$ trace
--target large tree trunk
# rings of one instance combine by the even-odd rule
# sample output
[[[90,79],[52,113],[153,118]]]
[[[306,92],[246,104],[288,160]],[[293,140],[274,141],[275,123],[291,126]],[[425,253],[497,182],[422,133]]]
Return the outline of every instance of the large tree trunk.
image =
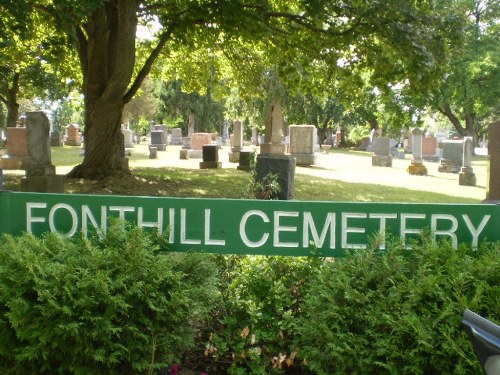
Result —
[[[459,119],[454,113],[449,104],[445,104],[443,107],[439,108],[439,111],[448,118],[461,137],[472,136],[474,141],[474,145],[478,145],[478,136],[475,128],[476,120],[476,114],[464,110],[465,124],[465,128],[462,124]]]
[[[4,99],[2,96],[2,100],[6,106],[7,110],[7,116],[6,123],[7,127],[16,127],[19,116],[19,105],[17,101],[18,94],[19,90],[19,73],[15,72],[13,76],[12,83],[11,87],[8,87],[6,91],[6,96]]]
[[[112,0],[107,2],[88,17],[83,30],[78,30],[79,43],[78,49],[83,75],[83,90],[85,98],[85,126],[84,130],[85,154],[83,162],[69,173],[69,177],[75,177],[91,179],[99,179],[109,176],[122,173],[128,169],[123,159],[123,139],[121,133],[121,117],[125,102],[125,95],[131,80],[135,63],[135,38],[137,22],[137,2],[133,0]]]

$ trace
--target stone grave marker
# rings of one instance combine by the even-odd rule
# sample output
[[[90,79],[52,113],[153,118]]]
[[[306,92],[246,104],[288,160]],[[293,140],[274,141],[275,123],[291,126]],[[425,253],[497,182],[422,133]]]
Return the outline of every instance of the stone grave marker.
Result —
[[[463,140],[446,140],[442,142],[442,148],[443,152],[438,171],[446,173],[458,173],[462,165],[463,153]]]
[[[202,152],[204,144],[205,145],[211,145],[212,143],[212,139],[210,133],[193,133],[191,137],[191,149],[188,150],[188,158],[202,158],[203,154]]]
[[[64,193],[64,178],[60,175],[56,175],[55,168],[51,163],[50,140],[49,134],[50,130],[49,120],[43,112],[28,112],[26,115],[26,129],[27,141],[28,161],[26,171],[26,175],[21,181],[21,191],[60,193]]]
[[[317,143],[317,136],[316,127],[313,125],[289,125],[290,141],[289,149],[290,153],[296,160],[296,165],[303,166],[308,166],[316,164],[317,160],[317,156],[315,150]]]
[[[289,155],[285,155],[285,146],[281,142],[283,134],[282,131],[283,118],[280,104],[278,100],[273,100],[273,102],[268,106],[265,119],[265,132],[264,141],[260,146],[260,153],[257,157],[256,164],[256,181],[263,181],[269,173],[277,175],[280,188],[278,199],[283,200],[288,200],[293,198],[295,169],[296,165],[294,156]]]
[[[459,185],[470,186],[476,186],[476,177],[473,171],[472,164],[472,158],[474,145],[473,144],[473,137],[464,137],[463,152],[463,160],[461,169],[459,173]]]
[[[180,128],[173,128],[171,132],[171,144],[174,145],[182,145],[182,129]]]
[[[422,156],[424,160],[434,161],[438,161],[439,159],[437,138],[433,136],[427,136],[422,138]]]
[[[165,131],[161,125],[155,125],[151,131],[151,141],[149,146],[152,147],[156,147],[158,152],[159,151],[166,151],[167,141],[167,137]]]
[[[391,142],[390,137],[382,137],[378,136],[380,137],[375,137],[373,143],[373,147],[374,155],[372,155],[372,166],[385,167],[392,167]]]
[[[422,154],[422,140],[423,132],[420,128],[416,127],[411,130],[412,155],[411,163],[408,168],[408,173],[411,175],[427,175],[428,172],[427,169],[423,163]]]
[[[6,129],[7,135],[6,150],[7,154],[1,157],[1,162],[0,167],[4,169],[25,169],[28,162],[27,147],[27,136],[25,127],[9,127]]]
[[[228,140],[229,140],[229,124],[227,120],[224,120],[223,124],[222,137],[222,142],[225,146],[226,145]]]
[[[218,152],[218,145],[213,145],[206,144],[202,146],[202,155],[203,161],[200,162],[200,169],[217,169],[222,167],[222,163],[219,161]]]
[[[239,154],[243,147],[243,127],[241,121],[238,120],[233,122],[233,134],[231,151],[229,154],[229,161],[233,163],[235,163],[239,162]]]
[[[254,151],[240,151],[240,157],[239,164],[237,167],[238,170],[249,171],[250,171],[251,167],[251,161],[254,157],[255,153]]]
[[[65,131],[66,129],[65,138],[65,143],[66,145],[75,146],[81,146],[82,142],[82,138],[79,125],[75,124],[70,124],[66,126]]]
[[[124,147],[127,148],[134,148],[133,135],[133,131],[128,129],[122,129],[121,131],[123,135],[124,139]]]

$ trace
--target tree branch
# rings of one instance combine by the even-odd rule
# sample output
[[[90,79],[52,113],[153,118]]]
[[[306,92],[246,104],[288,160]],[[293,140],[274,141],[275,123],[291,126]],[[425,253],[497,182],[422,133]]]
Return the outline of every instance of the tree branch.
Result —
[[[133,83],[129,89],[125,94],[123,98],[124,103],[128,103],[133,97],[136,93],[140,87],[142,83],[145,78],[149,73],[153,64],[170,38],[176,26],[176,22],[171,22],[168,27],[166,31],[161,34],[159,41],[157,45],[153,50],[145,62],[143,66],[139,72]]]
[[[6,106],[8,102],[7,100],[4,96],[0,94],[0,101],[2,101]]]

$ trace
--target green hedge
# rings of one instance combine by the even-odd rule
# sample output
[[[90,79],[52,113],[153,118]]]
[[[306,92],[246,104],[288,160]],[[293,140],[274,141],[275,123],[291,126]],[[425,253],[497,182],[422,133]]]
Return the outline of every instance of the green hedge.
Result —
[[[425,239],[422,244],[412,250],[406,250],[399,244],[393,244],[388,251],[378,255],[371,251],[358,251],[347,258],[324,264],[311,282],[297,326],[296,341],[300,356],[308,361],[310,369],[319,374],[480,374],[482,371],[461,323],[463,312],[468,308],[495,322],[500,323],[500,246],[486,246],[478,250],[463,248],[456,250],[446,243],[437,245]]]
[[[0,249],[0,369],[3,374],[125,374],[148,373],[179,360],[182,353],[193,345],[193,326],[206,317],[215,294],[215,267],[206,255],[166,255],[158,252],[162,239],[119,222],[114,224],[105,238],[100,238],[70,240],[51,233],[40,239],[27,234],[17,238],[4,235]]]

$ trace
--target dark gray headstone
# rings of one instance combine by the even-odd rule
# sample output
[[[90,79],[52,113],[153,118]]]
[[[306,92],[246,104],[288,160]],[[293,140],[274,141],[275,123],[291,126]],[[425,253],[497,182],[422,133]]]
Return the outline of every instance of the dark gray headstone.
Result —
[[[288,200],[293,199],[294,188],[295,162],[295,158],[290,155],[266,155],[260,154],[257,156],[256,169],[256,180],[261,181],[270,173],[277,174],[281,190],[278,195],[278,199],[283,200]]]

